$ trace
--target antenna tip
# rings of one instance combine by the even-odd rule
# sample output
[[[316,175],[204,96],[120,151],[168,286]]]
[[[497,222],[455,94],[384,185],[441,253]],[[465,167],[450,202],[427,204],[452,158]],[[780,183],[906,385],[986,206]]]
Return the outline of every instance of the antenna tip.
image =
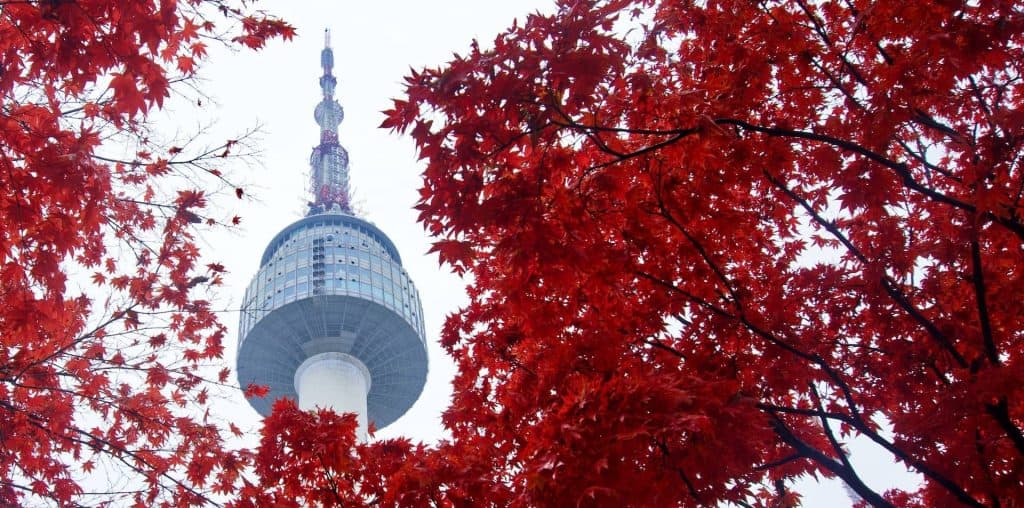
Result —
[[[325,27],[324,34],[325,48],[330,48],[330,29]]]

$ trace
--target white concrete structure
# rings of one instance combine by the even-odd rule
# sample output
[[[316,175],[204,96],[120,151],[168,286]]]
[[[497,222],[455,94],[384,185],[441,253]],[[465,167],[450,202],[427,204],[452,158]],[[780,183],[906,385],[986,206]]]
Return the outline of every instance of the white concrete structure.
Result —
[[[364,442],[367,437],[367,398],[372,382],[370,373],[366,366],[355,357],[344,353],[330,352],[315,355],[306,359],[297,369],[294,378],[295,391],[298,395],[298,406],[304,410],[312,410],[316,408],[331,408],[337,413],[351,412],[357,414],[358,428],[357,436]]]

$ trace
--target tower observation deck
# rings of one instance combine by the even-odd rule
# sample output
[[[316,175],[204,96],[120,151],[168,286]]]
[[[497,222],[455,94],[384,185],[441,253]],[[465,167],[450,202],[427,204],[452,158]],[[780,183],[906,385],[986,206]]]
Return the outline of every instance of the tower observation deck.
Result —
[[[354,214],[350,204],[348,152],[338,142],[337,129],[344,117],[344,110],[334,98],[333,54],[328,31],[321,57],[323,74],[320,78],[322,97],[313,114],[320,127],[320,143],[312,149],[310,184],[312,198],[306,216],[286,227],[273,238],[261,257],[259,269],[245,292],[241,317],[237,372],[241,386],[253,383],[270,387],[269,397],[248,399],[254,410],[265,416],[270,413],[273,400],[282,397],[296,398],[300,408],[329,407],[338,412],[353,412],[358,414],[360,439],[365,439],[368,420],[381,429],[402,416],[419,397],[426,380],[428,362],[421,303],[415,286],[403,268],[397,248],[379,228]]]

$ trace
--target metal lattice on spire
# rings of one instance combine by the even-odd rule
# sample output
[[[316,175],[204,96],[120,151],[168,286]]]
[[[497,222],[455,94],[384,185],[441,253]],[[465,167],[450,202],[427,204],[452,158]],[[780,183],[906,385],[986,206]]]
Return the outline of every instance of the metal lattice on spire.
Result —
[[[322,99],[315,108],[314,117],[320,128],[320,144],[313,148],[310,160],[311,170],[311,184],[310,189],[313,195],[308,215],[332,212],[351,213],[349,185],[349,159],[347,151],[338,141],[338,127],[344,118],[344,110],[334,97],[337,81],[333,73],[334,58],[330,43],[330,30],[325,28],[325,37],[324,48],[321,53],[321,65],[324,72],[319,81],[322,92]]]

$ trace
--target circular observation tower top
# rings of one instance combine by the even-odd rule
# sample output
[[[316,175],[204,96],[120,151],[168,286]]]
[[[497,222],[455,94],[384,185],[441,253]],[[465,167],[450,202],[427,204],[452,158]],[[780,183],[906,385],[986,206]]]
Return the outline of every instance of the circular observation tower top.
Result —
[[[387,426],[407,411],[419,396],[425,383],[428,363],[421,304],[417,290],[402,266],[394,245],[378,228],[359,218],[344,214],[320,214],[303,218],[282,230],[269,245],[261,261],[262,266],[248,287],[243,302],[238,359],[238,377],[242,387],[252,383],[268,386],[271,390],[267,398],[249,398],[250,405],[264,416],[269,414],[273,400],[280,397],[295,397],[294,372],[307,358],[321,353],[334,352],[352,355],[365,365],[373,380],[367,398],[367,418],[379,428]]]

